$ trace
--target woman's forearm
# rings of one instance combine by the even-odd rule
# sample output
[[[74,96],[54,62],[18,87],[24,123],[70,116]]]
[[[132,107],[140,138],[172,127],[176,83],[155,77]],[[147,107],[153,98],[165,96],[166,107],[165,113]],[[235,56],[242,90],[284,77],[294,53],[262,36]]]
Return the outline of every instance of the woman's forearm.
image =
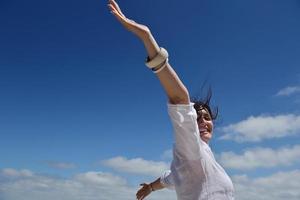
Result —
[[[157,53],[159,52],[160,48],[156,41],[151,33],[147,34],[147,35],[142,37],[141,39],[143,42],[145,47],[148,54],[148,56],[150,59],[154,58]]]
[[[189,95],[188,91],[170,64],[167,64],[167,66],[157,74],[157,76],[161,83],[169,99],[169,102],[173,104],[188,104],[189,102]],[[147,37],[143,37],[142,40],[144,44],[148,54],[149,58],[152,59],[159,52],[160,48],[159,46],[152,35],[153,34],[149,34]]]

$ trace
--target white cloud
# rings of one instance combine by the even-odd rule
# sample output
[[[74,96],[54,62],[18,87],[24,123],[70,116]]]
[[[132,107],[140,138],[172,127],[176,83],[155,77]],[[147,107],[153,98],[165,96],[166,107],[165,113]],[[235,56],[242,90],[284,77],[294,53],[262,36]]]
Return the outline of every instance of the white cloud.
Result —
[[[115,176],[109,173],[97,172],[85,172],[87,173],[78,174],[74,176],[74,180],[87,184],[97,184],[109,186],[120,186],[118,187],[126,186],[127,183],[125,179],[121,178],[122,177]]]
[[[244,170],[249,170],[257,168],[267,168],[281,166],[291,166],[291,165],[299,162],[300,154],[300,145],[296,145],[290,148],[286,147],[275,150],[268,148],[256,148],[245,150],[241,156],[237,154],[232,152],[225,152],[221,153],[218,160],[226,168]]]
[[[125,200],[130,200],[135,199],[135,194],[138,188],[136,187],[129,186],[125,179],[108,173],[98,172],[89,172],[78,174],[68,179],[39,175],[27,170],[25,172],[30,172],[31,176],[22,176],[24,170],[9,169],[17,173],[7,173],[7,170],[0,170],[0,199],[7,200],[41,200],[39,199],[48,200],[106,200],[116,199]],[[287,172],[280,172],[267,177],[250,178],[246,175],[233,176],[232,178],[236,192],[236,199],[241,200],[280,200],[284,199],[295,200],[300,200],[300,171],[298,170]],[[176,199],[175,191],[163,190],[152,193],[147,200],[172,200]],[[9,176],[16,178],[15,174],[22,174],[16,179],[12,179],[8,180],[2,178],[4,174],[6,178]]]
[[[272,175],[268,177],[261,177],[252,179],[245,175],[237,176],[233,176],[233,180],[236,192],[236,199],[241,200],[280,200],[284,199],[295,200],[300,200],[300,173],[299,169],[294,171],[286,172],[280,172]]]
[[[139,187],[130,186],[124,178],[108,173],[98,172],[91,172],[81,173],[69,178],[60,178],[47,176],[36,174],[28,170],[20,170],[20,171],[13,169],[4,169],[0,171],[0,199],[7,200],[52,200],[107,200],[115,199],[128,200],[135,199],[135,194],[138,188]],[[166,190],[153,193],[148,200],[158,200],[160,199],[171,200],[176,199],[175,192]],[[30,173],[30,176],[23,176],[25,171]]]
[[[29,170],[24,169],[20,170],[19,171],[11,168],[4,168],[6,169],[2,169],[1,174],[3,177],[12,178],[26,177],[30,177],[33,176],[33,173]]]
[[[116,157],[100,162],[104,165],[112,168],[116,170],[121,172],[125,172],[135,174],[140,174],[154,176],[160,176],[164,171],[169,169],[169,164],[165,162],[148,161],[141,158],[128,159],[124,157]]]
[[[72,163],[61,162],[53,161],[45,161],[45,162],[49,167],[59,169],[71,169],[76,168],[76,165]]]
[[[277,92],[276,96],[288,96],[293,94],[298,93],[300,92],[300,87],[294,86],[293,87],[289,86],[289,87],[284,88]]]
[[[232,140],[239,142],[247,142],[245,141],[253,142],[258,142],[264,139],[277,138],[299,134],[300,132],[300,116],[290,114],[286,115],[270,116],[262,116],[254,117],[252,116],[247,119],[237,123],[229,125],[220,129],[226,134],[219,138],[221,139]]]

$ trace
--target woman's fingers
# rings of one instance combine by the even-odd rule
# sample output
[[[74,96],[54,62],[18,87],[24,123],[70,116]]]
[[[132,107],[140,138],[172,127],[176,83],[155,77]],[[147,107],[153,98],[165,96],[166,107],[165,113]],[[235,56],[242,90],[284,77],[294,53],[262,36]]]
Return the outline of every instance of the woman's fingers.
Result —
[[[124,18],[125,16],[122,12],[119,6],[116,2],[117,1],[111,0],[108,1],[115,7],[115,8],[120,14],[120,16],[121,14]]]
[[[116,8],[111,4],[108,4],[108,6],[110,9],[112,14],[114,14],[119,21],[124,25],[126,25],[124,26],[128,25],[128,20],[124,15],[120,14]]]
[[[117,12],[121,15],[115,6],[111,3],[107,4],[110,10],[113,11]]]
[[[148,184],[143,183],[139,185],[143,187],[137,192],[136,196],[138,200],[142,200],[143,199],[147,196],[147,192],[145,190],[145,186]]]
[[[137,192],[136,196],[138,200],[142,200],[152,192],[150,191],[149,190],[147,187],[149,185],[144,183],[139,185],[143,187]]]
[[[126,18],[119,14],[119,12],[117,12],[113,7],[111,10],[112,15],[113,13],[114,15],[122,24],[126,26],[127,24]]]
[[[150,32],[149,28],[146,26],[138,23],[133,20],[126,18],[122,13],[120,9],[114,0],[109,0],[108,6],[110,10],[110,11],[125,28],[136,35],[140,38],[143,38],[149,34]]]
[[[108,4],[108,6],[110,10],[118,13],[117,9],[111,4]],[[119,14],[120,14],[120,13],[119,12]]]
[[[140,200],[144,198],[144,194],[140,193],[136,195],[137,199]]]
[[[137,199],[140,200],[144,199],[146,197],[144,196],[146,195],[142,194],[138,196]]]

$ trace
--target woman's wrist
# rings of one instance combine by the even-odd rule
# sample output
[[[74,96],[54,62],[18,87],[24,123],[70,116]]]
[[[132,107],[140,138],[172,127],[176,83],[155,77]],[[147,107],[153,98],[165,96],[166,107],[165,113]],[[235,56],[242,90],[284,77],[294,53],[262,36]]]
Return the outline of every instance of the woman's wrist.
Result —
[[[145,47],[148,54],[149,59],[151,59],[155,57],[160,50],[160,48],[156,41],[155,40],[151,33],[148,34],[148,35],[141,38],[143,42]]]
[[[149,184],[151,192],[155,191],[155,190],[152,183]]]

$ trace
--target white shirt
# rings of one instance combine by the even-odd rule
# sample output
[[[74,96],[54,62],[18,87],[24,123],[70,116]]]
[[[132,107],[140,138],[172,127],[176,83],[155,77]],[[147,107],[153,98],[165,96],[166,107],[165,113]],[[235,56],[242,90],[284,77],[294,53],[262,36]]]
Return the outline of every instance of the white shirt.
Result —
[[[164,173],[161,177],[161,183],[168,188],[175,188],[178,200],[234,200],[234,188],[231,180],[222,167],[217,163],[209,146],[201,139],[197,123],[197,115],[196,111],[193,107],[194,103],[186,104],[172,104],[168,103],[168,110],[174,129],[175,142],[173,148],[173,160],[171,166],[171,170]]]

